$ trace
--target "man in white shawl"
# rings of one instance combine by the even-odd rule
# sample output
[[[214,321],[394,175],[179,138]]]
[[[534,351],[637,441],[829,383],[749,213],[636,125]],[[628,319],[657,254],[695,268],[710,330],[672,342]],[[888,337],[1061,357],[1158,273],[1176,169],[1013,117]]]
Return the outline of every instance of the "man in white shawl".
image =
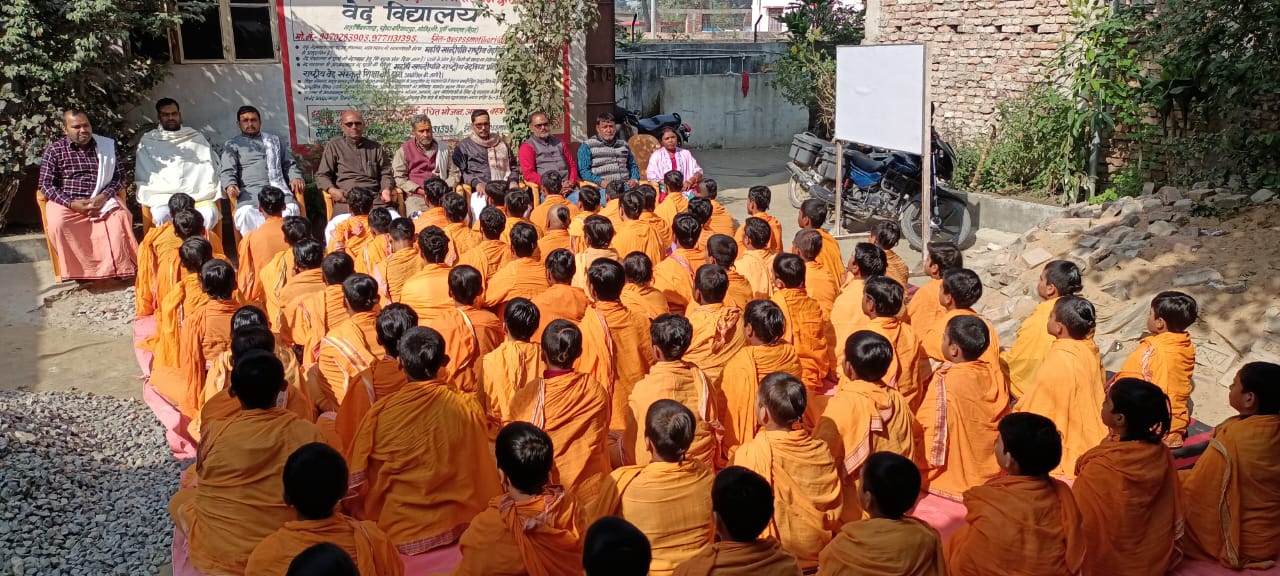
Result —
[[[138,203],[149,207],[153,224],[159,226],[171,220],[167,203],[172,194],[185,193],[193,198],[197,210],[203,215],[208,229],[216,229],[221,214],[216,203],[223,197],[218,182],[218,161],[207,139],[196,129],[182,126],[182,117],[178,102],[170,98],[162,98],[155,104],[160,126],[145,133],[140,140],[137,151],[135,176]]]

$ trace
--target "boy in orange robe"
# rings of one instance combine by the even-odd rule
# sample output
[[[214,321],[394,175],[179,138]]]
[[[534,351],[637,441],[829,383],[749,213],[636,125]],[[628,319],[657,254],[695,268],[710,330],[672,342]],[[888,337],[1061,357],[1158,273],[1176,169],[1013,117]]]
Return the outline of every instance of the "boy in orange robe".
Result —
[[[593,522],[584,537],[583,570],[586,576],[644,576],[648,575],[651,559],[651,549],[647,537],[636,527],[622,518],[615,516],[605,516]]]
[[[363,245],[353,257],[356,262],[357,272],[364,274],[371,274],[375,267],[390,255],[389,233],[393,215],[387,207],[376,207],[369,213],[368,225],[373,235],[371,239]]]
[[[1161,388],[1170,398],[1172,413],[1172,426],[1164,442],[1172,448],[1182,447],[1190,417],[1188,403],[1191,391],[1196,349],[1187,330],[1197,319],[1198,307],[1195,299],[1184,293],[1165,290],[1153,298],[1147,321],[1147,329],[1152,335],[1143,339],[1136,350],[1128,356],[1116,377],[1134,377],[1149,381]]]
[[[480,228],[484,236],[484,240],[471,250],[460,255],[456,265],[468,265],[480,271],[486,282],[513,258],[509,243],[502,238],[507,227],[508,218],[490,205],[481,212],[479,220]]]
[[[192,487],[180,489],[170,501],[169,510],[177,529],[187,538],[191,566],[205,574],[244,574],[251,553],[262,540],[295,518],[295,514],[285,502],[280,478],[288,456],[304,445],[324,440],[316,425],[284,409],[275,407],[279,393],[287,387],[282,364],[271,352],[251,351],[238,361],[231,375],[231,394],[240,402],[243,412],[230,419],[208,421],[195,466],[198,482]]]
[[[963,255],[957,246],[952,242],[933,241],[926,246],[923,267],[930,280],[916,291],[907,303],[906,320],[922,337],[947,311],[939,300],[942,289],[942,279],[946,272],[963,268]]]
[[[786,327],[786,321],[782,311],[773,301],[755,300],[748,305],[743,314],[745,345],[725,364],[720,390],[723,407],[721,421],[725,430],[724,443],[727,455],[731,458],[740,445],[755,437],[758,424],[755,405],[759,384],[765,376],[775,372],[802,373],[801,362],[794,347],[783,339]]]
[[[847,523],[820,554],[818,573],[827,576],[946,576],[946,571],[941,538],[937,530],[920,520],[906,515],[915,506],[921,487],[921,473],[910,459],[895,453],[877,452],[870,455],[860,473],[859,489],[854,497],[868,514],[868,518]]]
[[[1273,567],[1280,556],[1280,457],[1280,365],[1267,362],[1249,362],[1238,371],[1229,390],[1229,404],[1240,414],[1227,419],[1214,430],[1213,438],[1193,469],[1179,473],[1186,513],[1186,531],[1180,543],[1189,556],[1212,560],[1235,570]]]
[[[291,250],[292,272],[276,295],[279,305],[274,314],[268,309],[268,320],[272,329],[280,335],[282,344],[291,347],[296,343],[293,324],[300,303],[307,296],[324,290],[326,285],[322,265],[325,256],[323,244],[313,238],[308,237],[298,241]],[[270,308],[272,299],[269,291],[267,307]]]
[[[791,252],[799,256],[805,261],[806,269],[806,289],[810,296],[817,300],[827,314],[831,314],[835,303],[841,292],[840,284],[837,279],[837,275],[826,270],[817,259],[821,251],[822,241],[820,234],[812,230],[801,230],[794,236]]]
[[[620,254],[625,255],[634,252],[641,252],[645,254],[654,262],[660,263],[665,257],[670,247],[670,243],[664,246],[662,237],[654,227],[648,223],[640,220],[643,207],[643,199],[639,192],[631,191],[622,197],[621,202],[622,219],[616,228],[612,244],[613,248]]]
[[[438,228],[431,226],[419,233],[417,240],[423,263],[420,269],[406,280],[402,286],[400,303],[408,305],[418,313],[421,319],[437,316],[453,306],[453,301],[448,292],[448,277],[451,267],[444,262],[448,254],[450,243],[447,235]]]
[[[1063,455],[1060,463],[1050,474],[1056,477],[1070,479],[1075,478],[1076,462],[1081,456],[1108,437],[1107,426],[1096,416],[1103,408],[1106,379],[1097,347],[1090,338],[1096,324],[1096,313],[1091,302],[1077,296],[1067,296],[1058,299],[1048,324],[1048,330],[1055,338],[1032,383],[1030,393],[1016,402],[1016,411],[1036,413],[1049,418],[1062,432]]]
[[[575,255],[586,249],[585,224],[587,218],[600,212],[600,190],[589,187],[584,187],[579,190],[578,203],[579,210],[569,223],[568,230],[570,249]]]
[[[342,283],[354,273],[354,260],[343,252],[336,252],[326,255],[321,265],[322,274],[325,285],[324,289],[298,298],[293,308],[293,314],[290,326],[294,343],[301,348],[301,359],[304,370],[307,370],[317,362],[321,340],[333,327],[346,320],[349,314],[345,302]]]
[[[286,317],[283,313],[283,308],[287,302],[283,296],[285,288],[298,272],[295,251],[297,245],[305,240],[312,240],[310,221],[302,217],[290,216],[283,219],[282,230],[288,248],[276,254],[260,268],[259,277],[263,287],[263,299],[264,309],[273,330],[279,331],[283,325]],[[320,246],[319,253],[311,267],[318,270],[323,253],[324,245],[317,242]],[[322,286],[317,272],[315,279],[317,285]]]
[[[434,177],[425,181],[422,185],[422,199],[426,207],[415,216],[411,214],[415,234],[430,226],[435,226],[443,228],[449,224],[450,219],[444,206],[444,198],[452,192],[447,182],[440,178]]]
[[[725,304],[728,281],[725,269],[718,265],[708,264],[699,268],[695,276],[694,298],[698,305],[688,310],[687,316],[693,331],[689,348],[685,355],[687,361],[702,370],[707,377],[713,390],[720,390],[724,368],[729,361],[745,344],[745,334],[742,321],[742,308]]]
[[[647,185],[639,185],[636,189],[643,199],[643,208],[639,220],[651,226],[658,235],[661,240],[664,254],[671,250],[674,239],[670,224],[655,214],[657,203],[657,191],[654,187]]]
[[[469,227],[466,222],[471,212],[466,200],[460,194],[447,193],[442,200],[448,222],[442,228],[449,240],[449,248],[444,263],[451,266],[456,263],[461,256],[477,246],[484,240],[483,234]],[[423,227],[415,231],[420,234],[427,227]]]
[[[461,392],[437,377],[447,360],[444,337],[429,327],[414,327],[404,334],[399,343],[399,358],[410,382],[398,392],[375,403],[362,422],[347,457],[352,472],[345,507],[358,519],[374,521],[393,541],[401,555],[419,555],[455,545],[468,524],[501,490],[498,472],[486,454],[491,450],[484,411],[471,395]]]
[[[901,228],[897,222],[890,220],[879,220],[872,228],[869,238],[869,242],[884,251],[886,259],[886,270],[885,275],[906,288],[909,284],[909,268],[900,256],[893,251],[901,237]]]
[[[817,260],[821,263],[823,268],[834,273],[841,274],[845,267],[845,263],[838,242],[823,228],[828,216],[828,207],[824,202],[815,198],[803,201],[800,209],[797,224],[802,229],[811,229],[817,231],[822,238],[822,247]]]
[[[495,309],[499,312],[505,303],[514,297],[532,298],[546,291],[548,287],[546,268],[542,261],[534,256],[537,251],[538,243],[537,230],[531,225],[520,221],[512,229],[510,246],[513,258],[499,269],[488,281],[480,297],[476,303],[478,307]]]
[[[835,300],[831,311],[832,327],[837,342],[843,342],[854,332],[866,328],[870,321],[870,317],[865,311],[865,284],[868,279],[883,275],[885,268],[884,252],[870,243],[857,243],[850,260],[842,290]]]
[[[552,439],[535,425],[525,422],[512,422],[499,431],[496,441],[496,460],[506,493],[493,498],[485,509],[476,515],[460,539],[461,561],[451,573],[456,576],[506,574],[536,576],[576,576],[581,573],[582,535],[578,505],[562,486],[551,482],[554,449]]]
[[[174,406],[178,406],[185,400],[186,382],[180,361],[182,325],[183,318],[193,315],[209,301],[201,285],[201,272],[204,265],[212,260],[212,251],[208,241],[201,237],[192,237],[184,241],[178,252],[184,273],[176,284],[168,289],[156,312],[156,331],[139,344],[139,348],[153,352],[147,384]]]
[[[622,256],[610,246],[614,236],[614,226],[605,216],[588,216],[584,223],[585,249],[581,250],[575,255],[576,271],[573,285],[586,290],[588,286],[586,274],[590,266],[597,260],[602,258],[622,262]]]
[[[570,246],[570,241],[568,230],[570,210],[566,207],[561,206],[553,209],[548,215],[546,227],[538,244],[538,251],[545,256],[557,249],[569,250]]]
[[[588,375],[573,370],[572,366],[582,352],[582,332],[569,321],[561,319],[552,322],[542,337],[541,360],[529,364],[546,369],[538,374],[537,382],[516,389],[506,421],[522,421],[531,422],[546,432],[552,439],[555,449],[554,460],[560,483],[585,513],[596,505],[602,484],[611,471],[608,444],[610,413],[610,400],[603,386]]]
[[[1028,413],[1014,413],[1000,420],[995,454],[1000,466],[1007,474],[965,491],[966,523],[943,545],[948,572],[952,574],[1031,574],[1049,576],[1078,575],[1087,554],[1080,513],[1070,488],[1061,481],[1050,477],[1049,472],[1058,466],[1061,455],[1060,437],[1052,422],[1042,416]]]
[[[375,327],[376,333],[376,342],[363,342],[368,334],[362,334],[361,340],[344,342],[349,345],[342,350],[352,356],[339,358],[352,372],[346,394],[335,416],[331,415],[343,451],[350,448],[359,425],[374,403],[399,391],[408,382],[398,363],[398,342],[405,332],[418,324],[417,314],[411,309],[402,304],[391,304],[378,313]],[[338,335],[331,333],[328,339],[333,339]]]
[[[306,421],[315,421],[317,414],[303,387],[303,377],[295,355],[291,349],[277,344],[275,337],[266,326],[265,313],[253,306],[246,306],[236,311],[232,318],[232,338],[230,350],[222,354],[211,367],[202,393],[203,397],[198,418],[193,420],[189,429],[197,441],[202,438],[204,425],[212,420],[232,418],[241,413],[240,403],[230,394],[230,373],[236,362],[250,351],[259,350],[273,353],[281,362],[284,370],[287,387],[279,393],[275,406],[285,408]]]
[[[156,294],[161,267],[159,262],[162,255],[166,255],[171,262],[185,238],[179,236],[176,232],[176,217],[146,232],[138,247],[137,258],[137,274],[135,278],[135,295],[136,317],[141,318],[153,315],[156,308],[159,304],[159,298]],[[194,211],[194,200],[188,195],[181,192],[171,195],[167,202],[170,213],[175,216],[185,210]]]
[[[599,209],[598,214],[603,217],[607,218],[615,228],[621,223],[621,198],[627,191],[626,182],[617,180],[608,184],[603,191],[608,198],[604,201],[605,205]]]
[[[593,517],[618,516],[633,524],[648,537],[652,550],[649,576],[671,576],[677,566],[693,557],[704,547],[713,543],[715,534],[711,496],[714,474],[711,469],[698,460],[685,457],[694,439],[697,418],[688,408],[674,400],[664,399],[653,404],[645,416],[646,446],[651,455],[649,464],[617,468],[605,482]]]
[[[810,393],[812,400],[805,414],[805,424],[812,429],[824,408],[828,397],[822,393],[834,387],[836,362],[834,352],[834,335],[831,330],[830,318],[823,313],[819,304],[807,295],[804,284],[806,269],[802,258],[793,254],[784,253],[778,255],[774,262],[774,292],[771,299],[783,312],[785,323],[783,339],[794,347],[799,357],[802,368],[801,378]]]
[[[668,258],[657,263],[654,268],[654,287],[663,293],[667,300],[669,312],[682,315],[688,306],[693,303],[693,276],[695,271],[708,260],[705,251],[696,248],[701,229],[695,218],[687,213],[675,216],[673,231],[678,248]]]
[[[588,305],[588,299],[585,291],[572,285],[576,269],[576,265],[573,254],[567,249],[560,248],[548,252],[545,261],[545,277],[549,286],[529,299],[537,306],[540,313],[540,323],[534,336],[535,340],[540,339],[542,332],[549,323],[556,319],[565,319],[575,323],[581,321]]]
[[[352,388],[369,383],[376,364],[385,359],[387,351],[378,343],[377,332],[378,304],[377,283],[367,275],[356,273],[347,278],[341,285],[348,317],[328,331],[319,344],[316,376],[308,380],[308,393],[321,413],[337,413],[347,394]],[[384,389],[396,389],[403,385],[403,377],[398,370],[379,370],[387,379],[377,384]]]
[[[401,576],[405,569],[395,547],[384,533],[372,522],[356,520],[337,511],[337,507],[347,488],[348,468],[341,454],[331,447],[321,443],[311,443],[298,448],[286,460],[283,471],[283,494],[285,502],[297,512],[297,520],[289,521],[255,547],[248,560],[246,574],[266,576],[286,576],[295,557],[310,547],[325,542],[336,545],[348,554],[358,567],[361,576]]]
[[[738,244],[731,238],[724,235],[714,235],[708,240],[707,249],[709,261],[723,269],[729,282],[724,301],[727,306],[743,309],[751,300],[756,299],[755,294],[750,282],[743,275],[738,273],[735,267],[738,254]]]
[[[649,319],[623,306],[619,300],[624,282],[624,273],[621,265],[612,260],[600,259],[592,264],[586,275],[590,284],[589,294],[592,302],[579,326],[583,336],[583,351],[574,369],[586,373],[606,387],[611,399],[610,445],[611,461],[615,467],[622,465],[624,446],[622,435],[625,430],[628,401],[635,384],[645,377],[652,362]]]
[[[626,279],[626,283],[620,298],[623,304],[628,308],[645,316],[650,320],[668,312],[667,300],[663,293],[652,286],[653,274],[652,260],[642,252],[633,252],[625,256],[622,262]]]
[[[1111,574],[1165,575],[1182,556],[1175,543],[1182,533],[1184,522],[1176,467],[1171,453],[1162,442],[1171,422],[1167,397],[1159,388],[1146,381],[1126,378],[1117,381],[1109,390],[1100,415],[1112,436],[1078,458],[1072,490],[1080,510],[1087,554],[1082,572],[1085,576],[1101,576]]]
[[[774,535],[762,534],[775,524],[775,499],[768,481],[755,472],[740,466],[732,466],[718,473],[712,487],[712,503],[719,542],[708,545],[691,558],[680,564],[675,571],[675,576],[799,576],[801,572],[796,557],[782,546]]]
[[[454,300],[456,306],[425,322],[420,318],[420,324],[435,327],[445,338],[448,361],[440,376],[444,380],[463,392],[477,395],[482,407],[488,404],[483,397],[482,378],[483,357],[498,347],[504,337],[503,324],[496,315],[485,309],[476,306],[483,288],[481,274],[471,266],[461,265],[452,269],[449,274],[449,294]]]
[[[242,238],[237,249],[239,266],[237,282],[242,298],[248,302],[261,303],[265,302],[266,287],[261,276],[262,268],[278,254],[291,248],[284,235],[282,215],[285,203],[283,192],[276,188],[267,186],[259,194],[258,208],[266,218],[263,224]]]
[[[1021,398],[1030,392],[1032,382],[1054,339],[1045,328],[1051,318],[1054,306],[1060,297],[1078,294],[1082,288],[1081,272],[1074,262],[1063,260],[1055,260],[1046,264],[1036,287],[1037,295],[1043,300],[1020,325],[1013,345],[1001,353],[1000,360],[1009,380],[1011,395],[1015,398]]]
[[[569,219],[576,215],[578,208],[566,199],[561,188],[561,177],[557,171],[550,180],[544,179],[541,188],[544,198],[530,213],[529,219],[538,229],[540,233],[545,234],[549,230],[548,221],[554,210],[562,208],[570,212],[563,220],[566,226]]]
[[[503,423],[515,420],[512,403],[517,393],[523,390],[536,388],[544,370],[540,340],[533,338],[541,319],[540,309],[526,298],[516,298],[511,301],[504,311],[503,321],[506,335],[504,340],[483,357],[481,371],[483,396],[490,424],[495,429]]]
[[[893,349],[893,360],[885,377],[887,383],[901,394],[908,403],[909,409],[913,412],[918,408],[924,397],[924,385],[928,382],[931,369],[928,359],[921,347],[919,339],[912,327],[899,319],[904,293],[903,287],[888,277],[879,276],[867,279],[864,286],[863,312],[870,320],[863,328],[887,338]]]
[[[974,271],[966,269],[950,270],[944,275],[939,296],[940,304],[947,310],[945,314],[939,317],[931,327],[927,328],[913,323],[912,327],[920,334],[922,350],[932,359],[942,363],[946,359],[942,349],[943,334],[949,321],[958,316],[969,316],[977,318],[986,326],[989,336],[989,345],[980,359],[992,369],[992,380],[1004,389],[1004,395],[1008,395],[1008,385],[1004,372],[999,365],[999,340],[994,326],[971,309],[982,296],[983,286],[979,277]]]
[[[507,244],[511,242],[511,231],[518,223],[525,223],[534,226],[536,234],[540,239],[541,231],[538,226],[527,217],[533,207],[534,199],[531,191],[523,189],[510,190],[506,197],[507,212],[504,230],[500,237],[501,241]],[[536,252],[536,239],[535,242],[535,253],[534,258],[541,262],[542,255]]]
[[[737,227],[732,216],[728,212],[717,200],[718,196],[718,184],[714,179],[706,178],[700,182],[696,191],[697,197],[708,200],[712,208],[711,218],[706,225],[712,234],[721,234],[734,237]]]
[[[623,446],[627,452],[624,458],[630,464],[645,465],[650,461],[645,446],[645,424],[643,416],[656,401],[663,399],[673,399],[693,411],[696,419],[694,439],[685,457],[701,462],[713,470],[724,467],[726,461],[716,431],[720,426],[709,380],[701,370],[683,359],[692,338],[692,327],[686,317],[664,314],[653,320],[650,326],[651,346],[654,363],[645,377],[635,384],[628,401]]]
[[[189,420],[197,420],[203,401],[202,393],[209,366],[223,353],[229,350],[231,341],[231,317],[242,304],[235,298],[235,270],[230,264],[222,260],[214,259],[205,263],[200,272],[201,287],[208,299],[206,304],[186,313],[181,323],[179,346],[178,365],[184,392],[177,403],[180,410]],[[179,375],[169,371],[162,371],[152,375],[159,381]]]
[[[746,279],[752,290],[752,299],[767,299],[773,290],[772,277],[773,262],[778,253],[766,249],[772,241],[772,232],[769,226],[764,220],[756,218],[747,218],[742,227],[742,234],[745,248],[738,256],[733,266]]]
[[[669,226],[673,225],[676,215],[687,210],[689,201],[682,191],[684,190],[684,178],[682,173],[676,170],[671,170],[664,174],[662,185],[666,194],[655,210],[655,214],[664,220]]]
[[[888,340],[872,331],[859,331],[850,336],[842,347],[844,351],[843,376],[815,428],[814,436],[825,442],[839,469],[844,488],[844,503],[841,519],[848,522],[864,519],[859,497],[864,487],[859,484],[861,469],[872,452],[892,452],[922,464],[922,456],[915,439],[919,434],[919,426],[905,399],[894,389],[886,384],[885,378],[893,359],[893,350]]]
[[[1007,390],[993,375],[999,370],[981,359],[989,346],[990,333],[986,323],[974,316],[959,316],[950,320],[944,335],[943,349],[946,361],[934,374],[916,416],[922,428],[921,444],[927,469],[928,486],[931,493],[957,501],[966,490],[983,484],[1000,474],[994,446],[998,435],[997,424],[1010,411]]]
[[[755,438],[741,445],[734,456],[733,465],[747,468],[767,479],[774,491],[774,518],[765,531],[766,536],[779,539],[783,549],[795,556],[801,569],[817,568],[819,553],[841,526],[842,486],[840,471],[826,443],[812,435],[801,423],[806,410],[807,390],[797,377],[785,373],[772,373],[761,382],[757,398],[757,417],[763,428]]]
[[[780,221],[768,213],[771,203],[772,194],[769,187],[761,185],[749,187],[748,194],[747,213],[749,218],[758,218],[766,222],[771,229],[770,240],[765,249],[775,254],[782,251],[782,231]],[[740,227],[734,237],[740,252],[745,252],[748,248],[744,241],[744,230]]]
[[[403,289],[407,280],[423,268],[424,263],[415,244],[414,224],[410,219],[401,217],[392,221],[388,235],[390,254],[386,259],[374,266],[373,270],[370,274],[379,285],[380,300],[383,305],[399,302],[403,299]]]
[[[176,288],[180,290],[185,276],[195,274],[194,281],[188,284],[198,293],[198,274],[204,260],[218,256],[218,252],[205,238],[202,215],[194,209],[185,209],[173,214],[172,228],[176,246],[171,250],[142,254],[147,260],[139,260],[139,272],[135,282],[135,346],[139,351],[138,360],[144,375],[149,375],[155,360],[161,349],[166,347],[174,354],[168,364],[176,366],[177,335],[178,323],[182,317],[172,315],[172,308],[164,305],[169,293]],[[183,244],[192,239],[204,241],[209,256],[202,260],[193,271],[184,261],[181,250]],[[163,244],[168,244],[165,236],[159,236]]]
[[[362,253],[362,248],[368,243],[373,241],[377,234],[369,224],[370,215],[374,202],[374,193],[366,190],[353,190],[347,193],[347,200],[350,211],[350,217],[343,220],[334,226],[332,234],[327,240],[326,251],[330,253],[337,251],[345,252],[357,262],[358,272],[361,265],[359,257]]]

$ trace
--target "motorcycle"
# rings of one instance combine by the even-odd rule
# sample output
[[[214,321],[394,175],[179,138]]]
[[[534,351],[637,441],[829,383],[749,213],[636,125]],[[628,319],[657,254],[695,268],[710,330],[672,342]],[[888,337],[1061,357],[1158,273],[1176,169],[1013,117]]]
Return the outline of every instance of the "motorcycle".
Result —
[[[843,226],[847,229],[865,228],[875,220],[898,220],[904,237],[913,249],[921,251],[922,240],[921,198],[922,192],[920,156],[870,147],[853,143],[845,147],[842,192]],[[931,240],[954,242],[963,248],[976,242],[976,232],[968,206],[959,194],[938,180],[950,180],[954,169],[955,151],[933,131],[932,141],[933,176],[930,189],[933,194],[932,213],[928,218]],[[807,199],[816,198],[835,208],[834,192],[836,175],[835,145],[806,132],[793,137],[787,169],[791,173],[790,202],[797,209]]]
[[[625,141],[638,134],[648,134],[661,141],[662,134],[665,128],[670,127],[676,131],[679,140],[678,145],[685,145],[689,140],[692,129],[689,124],[683,122],[678,113],[664,114],[642,118],[637,111],[630,110],[621,106],[625,100],[616,104],[614,112],[620,135]]]

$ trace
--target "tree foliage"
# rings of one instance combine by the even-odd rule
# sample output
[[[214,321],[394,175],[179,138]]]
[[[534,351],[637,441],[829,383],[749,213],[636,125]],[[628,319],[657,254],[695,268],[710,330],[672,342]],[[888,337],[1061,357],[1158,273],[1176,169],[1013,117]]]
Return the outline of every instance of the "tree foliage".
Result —
[[[832,134],[835,106],[836,46],[860,44],[864,36],[864,15],[860,9],[844,5],[838,0],[813,0],[806,2],[792,2],[780,19],[790,33],[791,45],[787,53],[772,66],[776,76],[772,82],[789,102],[808,108],[810,115],[810,129],[824,136]]]
[[[24,171],[37,164],[45,147],[61,135],[61,110],[73,106],[87,111],[97,131],[125,141],[133,135],[124,121],[124,113],[163,78],[165,62],[132,53],[130,46],[141,39],[163,37],[184,18],[199,18],[214,0],[183,1],[179,12],[166,11],[174,4],[163,0],[19,0],[0,3],[0,107],[4,111],[0,116],[0,228]]]

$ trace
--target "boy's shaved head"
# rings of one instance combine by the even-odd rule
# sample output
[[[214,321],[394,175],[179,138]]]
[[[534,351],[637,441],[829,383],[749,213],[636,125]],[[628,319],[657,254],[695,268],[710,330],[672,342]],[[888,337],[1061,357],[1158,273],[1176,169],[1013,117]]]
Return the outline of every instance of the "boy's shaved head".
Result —
[[[526,222],[518,222],[512,228],[510,235],[510,243],[512,250],[518,258],[528,258],[532,257],[538,246],[538,233],[536,228],[532,225]]]
[[[205,264],[212,259],[212,245],[202,237],[196,236],[185,239],[180,246],[179,251],[179,259],[185,271],[194,274],[199,273]]]
[[[646,184],[644,185],[637,186],[636,190],[641,196],[643,200],[643,211],[653,212],[656,208],[657,198],[657,190],[652,186]]]
[[[900,313],[903,303],[905,292],[902,286],[895,281],[884,276],[874,276],[867,279],[864,286],[864,294],[873,304],[876,315],[880,317],[895,317]]]
[[[344,298],[349,308],[354,312],[370,312],[376,307],[379,301],[378,286],[377,281],[368,275],[356,273],[350,276],[342,283]]]
[[[193,208],[188,208],[172,214],[172,219],[175,233],[179,238],[184,240],[192,237],[201,236],[205,233],[205,223],[203,215],[198,211]]]
[[[672,170],[665,173],[663,177],[663,183],[667,190],[668,194],[675,193],[679,193],[683,190],[684,182],[683,174],[677,170]]]
[[[870,382],[880,381],[886,377],[894,359],[894,351],[891,344],[883,335],[867,330],[856,331],[846,339],[844,351],[846,360],[852,367],[854,374],[858,379]]]
[[[807,405],[807,392],[803,383],[796,376],[783,372],[775,372],[762,379],[757,392],[757,402],[766,409],[775,423],[783,426],[787,426],[799,423],[802,419]]]
[[[341,284],[350,276],[354,273],[354,261],[349,255],[344,252],[334,252],[325,256],[321,264],[322,274],[323,280],[326,285],[336,285]]]
[[[942,291],[953,298],[957,309],[971,308],[976,304],[983,294],[983,285],[976,272],[968,269],[956,269],[945,272],[943,276]]]
[[[282,226],[286,243],[291,246],[295,245],[304,238],[312,238],[310,221],[303,217],[297,216],[288,216],[284,218]]]
[[[231,321],[231,327],[232,331],[248,326],[268,326],[268,320],[265,312],[259,307],[252,305],[246,305],[240,307],[233,313]]]
[[[170,214],[175,214],[183,210],[193,210],[195,207],[194,199],[189,195],[181,192],[178,192],[170,196],[166,204],[169,210]]]
[[[309,270],[321,267],[324,257],[324,245],[317,240],[308,237],[300,240],[294,244],[292,249],[293,253],[295,266],[300,270]]]
[[[745,323],[752,328],[756,338],[767,344],[776,343],[785,334],[785,317],[781,309],[774,302],[767,300],[755,300],[748,303],[743,318]]]
[[[588,186],[579,189],[579,202],[583,210],[590,212],[597,210],[600,204],[600,192],[598,189]]]
[[[687,249],[691,249],[696,246],[702,231],[702,223],[699,223],[695,217],[688,212],[677,214],[673,221],[672,230],[678,245],[682,248]]]
[[[621,206],[622,212],[628,220],[637,220],[643,211],[644,205],[644,200],[640,193],[636,191],[629,191],[621,198]]]
[[[413,241],[415,236],[415,226],[412,220],[404,217],[393,219],[389,226],[389,235],[392,240],[402,242],[409,241]]]
[[[388,232],[392,221],[392,217],[390,211],[384,207],[373,208],[369,215],[369,224],[371,229],[378,234],[384,234]]]
[[[399,352],[398,348],[400,340],[407,331],[418,324],[419,318],[415,310],[409,306],[399,303],[392,303],[383,308],[379,313],[376,324],[377,341],[385,350],[389,357],[398,358]]]
[[[710,219],[713,211],[710,201],[705,198],[698,197],[690,200],[688,207],[685,212],[693,216],[700,226],[705,226]]]
[[[454,193],[446,193],[442,198],[441,203],[447,218],[451,223],[461,223],[465,221],[469,212],[469,208],[466,199],[461,195]]]
[[[695,285],[701,296],[701,304],[717,304],[722,303],[726,295],[729,283],[728,277],[724,268],[715,264],[705,264],[697,269],[695,276]]]
[[[857,270],[860,277],[865,279],[874,276],[883,276],[887,268],[887,259],[884,250],[872,244],[863,242],[855,245],[852,263]]]
[[[767,480],[752,470],[739,466],[729,466],[716,475],[712,489],[712,498],[713,510],[728,534],[723,535],[735,542],[746,543],[754,542],[772,521],[774,513],[774,502],[773,489]]]
[[[524,217],[531,208],[533,203],[532,194],[530,191],[522,188],[518,188],[507,193],[505,205],[510,215],[517,218]]]
[[[1185,293],[1174,291],[1166,291],[1158,294],[1153,300],[1151,306],[1154,316],[1166,323],[1169,331],[1178,332],[1186,331],[1195,321],[1198,315],[1198,307],[1195,299]]]
[[[236,288],[236,276],[235,269],[226,261],[219,259],[211,259],[202,266],[200,274],[200,281],[203,291],[211,298],[218,300],[230,300]]]

